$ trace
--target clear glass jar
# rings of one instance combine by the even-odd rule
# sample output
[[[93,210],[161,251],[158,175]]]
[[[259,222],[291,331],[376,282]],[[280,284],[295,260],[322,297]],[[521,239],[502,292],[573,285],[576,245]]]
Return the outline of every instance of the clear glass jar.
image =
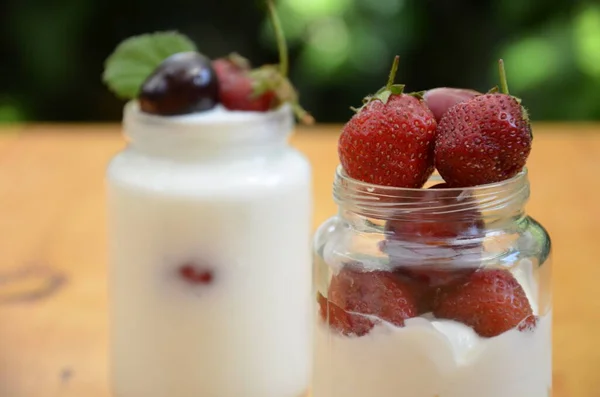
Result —
[[[232,112],[221,109],[186,116],[160,117],[141,113],[133,101],[125,108],[124,131],[130,145],[112,160],[107,170],[110,257],[111,359],[113,391],[116,397],[196,397],[200,396],[299,397],[307,391],[310,379],[312,331],[310,244],[312,211],[311,176],[309,164],[301,154],[288,145],[287,140],[293,128],[293,118],[289,106],[268,113]]]
[[[334,183],[334,197],[339,207],[338,215],[327,220],[316,233],[314,244],[314,283],[316,299],[315,347],[313,397],[436,397],[548,397],[551,393],[551,331],[552,315],[551,292],[550,239],[543,227],[524,212],[524,206],[530,194],[526,170],[507,181],[473,188],[449,189],[407,189],[376,186],[351,179],[339,168]],[[442,180],[432,177],[427,186]]]

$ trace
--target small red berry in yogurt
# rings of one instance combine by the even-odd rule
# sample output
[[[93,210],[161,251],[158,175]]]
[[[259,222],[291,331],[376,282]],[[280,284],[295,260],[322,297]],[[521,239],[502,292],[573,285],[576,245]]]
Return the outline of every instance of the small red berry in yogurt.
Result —
[[[189,282],[193,284],[209,284],[213,282],[214,276],[212,271],[203,268],[199,268],[192,264],[185,264],[179,268],[179,273],[182,278]]]

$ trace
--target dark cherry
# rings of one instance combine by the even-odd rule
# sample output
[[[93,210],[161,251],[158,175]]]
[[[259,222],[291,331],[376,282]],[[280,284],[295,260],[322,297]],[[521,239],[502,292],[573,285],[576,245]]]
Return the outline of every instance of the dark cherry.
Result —
[[[187,264],[179,267],[179,272],[182,278],[191,283],[196,284],[210,284],[213,280],[214,277],[212,272],[209,270],[196,268],[193,264]]]
[[[219,85],[216,74],[208,58],[196,52],[185,52],[172,55],[161,63],[157,69],[146,80],[142,86],[138,99],[142,111],[153,114],[162,115],[179,115],[208,110],[214,107],[218,102]]]

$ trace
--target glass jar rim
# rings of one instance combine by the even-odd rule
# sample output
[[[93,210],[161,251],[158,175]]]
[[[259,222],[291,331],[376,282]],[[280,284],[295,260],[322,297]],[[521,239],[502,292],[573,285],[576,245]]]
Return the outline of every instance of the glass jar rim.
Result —
[[[380,219],[399,219],[416,214],[435,216],[452,214],[457,217],[473,215],[475,209],[480,214],[484,212],[488,215],[498,216],[501,211],[507,214],[521,211],[529,196],[528,173],[526,167],[511,178],[502,181],[470,187],[428,188],[407,188],[377,185],[351,178],[346,173],[340,164],[336,170],[333,192],[334,199],[339,206],[356,213]],[[444,182],[436,173],[428,182]]]
[[[526,166],[514,176],[506,180],[470,187],[459,187],[437,188],[435,189],[429,188],[429,190],[460,191],[469,190],[474,191],[488,189],[497,187],[499,188],[517,183],[525,183],[529,172]],[[422,188],[412,188],[388,186],[374,184],[358,180],[351,177],[347,174],[341,165],[336,166],[336,178],[346,180],[356,186],[361,186],[366,189],[376,189],[380,191],[392,192],[411,191],[417,192],[425,190]],[[443,182],[443,180],[439,174],[435,173],[430,177],[429,181]]]

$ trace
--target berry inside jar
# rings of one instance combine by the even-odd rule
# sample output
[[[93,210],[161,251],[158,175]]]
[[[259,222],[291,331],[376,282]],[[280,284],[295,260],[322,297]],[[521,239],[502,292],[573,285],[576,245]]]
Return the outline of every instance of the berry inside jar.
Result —
[[[368,98],[344,127],[337,146],[340,162],[334,183],[334,197],[341,211],[322,225],[315,238],[314,256],[316,313],[314,397],[394,396],[429,397],[546,397],[551,395],[551,346],[550,239],[541,225],[523,211],[530,192],[525,165],[531,149],[532,136],[528,113],[519,100],[509,94],[502,60],[499,65],[501,87],[484,94],[468,90],[442,89],[405,94],[404,86],[393,84],[398,61],[396,56],[387,85]]]

